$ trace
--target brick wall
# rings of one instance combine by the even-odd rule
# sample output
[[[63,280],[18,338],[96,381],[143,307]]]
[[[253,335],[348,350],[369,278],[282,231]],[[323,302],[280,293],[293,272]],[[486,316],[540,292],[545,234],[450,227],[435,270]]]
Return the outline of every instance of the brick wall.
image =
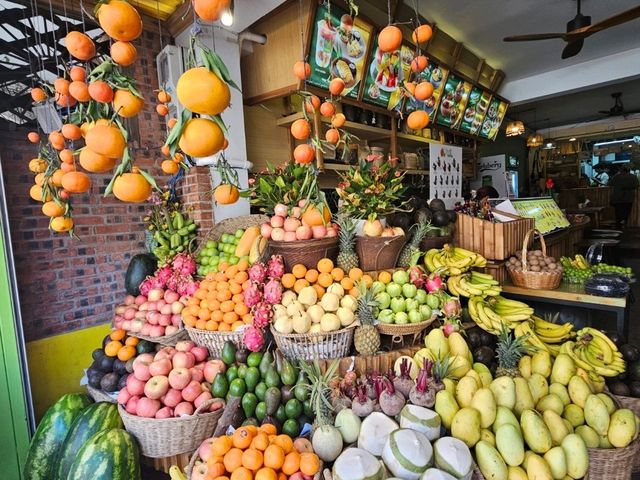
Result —
[[[48,231],[48,219],[40,212],[41,204],[29,199],[29,189],[33,182],[33,175],[27,169],[28,161],[36,155],[36,147],[26,141],[27,129],[19,129],[12,131],[0,130],[0,156],[5,182],[13,247],[15,256],[24,329],[27,341],[111,321],[114,306],[124,298],[124,274],[131,256],[144,250],[144,216],[146,208],[145,204],[124,204],[113,197],[103,198],[102,193],[110,178],[110,174],[90,174],[94,184],[88,193],[74,196],[73,202],[77,239]],[[140,59],[131,70],[145,98],[145,109],[138,117],[140,132],[140,143],[134,151],[137,164],[150,171],[161,186],[168,179],[159,172],[160,152],[165,129],[164,120],[155,113],[155,91],[158,87],[154,56],[160,51],[158,33],[146,32],[136,42]],[[210,200],[208,206],[203,197],[192,193],[210,190],[210,182],[206,168],[188,174],[183,190],[186,198],[202,207],[199,217],[208,218],[202,230],[211,227]]]

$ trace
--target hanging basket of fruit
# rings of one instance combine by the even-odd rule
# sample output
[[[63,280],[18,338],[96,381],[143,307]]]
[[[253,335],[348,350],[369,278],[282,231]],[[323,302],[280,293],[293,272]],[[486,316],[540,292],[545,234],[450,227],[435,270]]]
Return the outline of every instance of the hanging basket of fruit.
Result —
[[[386,270],[395,268],[400,254],[406,242],[406,235],[396,235],[394,236],[378,236],[374,237],[364,236],[356,236],[356,250],[360,264],[360,268],[366,271],[371,271]]]
[[[520,260],[515,261],[509,260],[507,267],[508,272],[514,285],[525,288],[538,289],[557,289],[562,279],[563,268],[551,257],[548,257],[546,253],[546,244],[544,238],[539,231],[535,229],[530,229],[524,237]],[[531,235],[537,233],[540,239],[541,250],[528,251],[529,240]]]

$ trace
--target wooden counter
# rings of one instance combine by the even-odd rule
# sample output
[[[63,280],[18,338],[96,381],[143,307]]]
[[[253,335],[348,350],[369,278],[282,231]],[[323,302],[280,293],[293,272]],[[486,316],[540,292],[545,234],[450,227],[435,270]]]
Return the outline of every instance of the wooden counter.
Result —
[[[547,249],[547,255],[552,256],[558,259],[562,256],[572,256],[579,252],[576,251],[576,245],[583,241],[585,229],[589,226],[589,222],[585,222],[585,223],[573,225],[559,232],[549,234],[544,237]],[[534,244],[536,248],[540,248],[540,244],[537,239]]]

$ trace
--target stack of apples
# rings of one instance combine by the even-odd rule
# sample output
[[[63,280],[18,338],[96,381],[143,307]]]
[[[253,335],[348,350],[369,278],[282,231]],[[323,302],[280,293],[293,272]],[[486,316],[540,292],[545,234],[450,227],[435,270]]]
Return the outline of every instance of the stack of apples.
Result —
[[[125,303],[115,308],[114,325],[116,329],[122,329],[134,335],[138,334],[151,337],[160,337],[176,333],[181,327],[182,318],[181,313],[188,301],[188,297],[182,296],[170,289],[155,288],[150,290],[147,296],[143,295],[134,296],[128,295],[125,299]]]
[[[369,237],[391,237],[405,235],[404,230],[400,227],[385,227],[379,218],[374,220],[365,220],[363,227],[363,235]]]
[[[205,402],[213,399],[210,386],[218,372],[225,370],[224,363],[220,360],[212,359],[208,360],[208,350],[189,340],[177,342],[176,347],[165,347],[154,354],[146,353],[137,356],[133,364],[133,373],[128,376],[125,388],[121,389],[117,398],[118,403],[122,405],[128,413],[142,417],[160,419],[192,415],[198,407]],[[215,411],[223,406],[223,401],[212,403],[206,411]]]
[[[339,231],[338,225],[331,222],[331,215],[327,207],[323,207],[323,213],[315,206],[304,208],[304,201],[300,201],[299,206],[294,207],[289,210],[287,206],[283,204],[277,204],[274,208],[274,213],[269,222],[263,223],[260,230],[262,237],[275,241],[280,241],[289,242],[314,239],[320,239],[337,236]]]

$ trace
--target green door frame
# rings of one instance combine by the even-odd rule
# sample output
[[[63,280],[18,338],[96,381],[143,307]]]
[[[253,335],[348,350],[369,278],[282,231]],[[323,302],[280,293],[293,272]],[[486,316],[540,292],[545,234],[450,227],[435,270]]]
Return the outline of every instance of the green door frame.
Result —
[[[21,322],[10,237],[2,171],[0,163],[0,412],[3,412],[4,419],[0,424],[0,471],[5,479],[20,479],[28,450],[30,436],[33,431],[34,420],[30,398],[24,340],[22,333]]]

